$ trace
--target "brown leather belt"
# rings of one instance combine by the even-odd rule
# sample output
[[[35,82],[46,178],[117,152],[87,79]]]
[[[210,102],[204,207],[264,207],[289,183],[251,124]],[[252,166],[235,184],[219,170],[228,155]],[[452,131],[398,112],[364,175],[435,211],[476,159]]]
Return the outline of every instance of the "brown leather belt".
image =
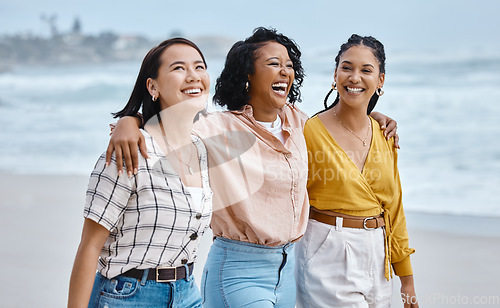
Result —
[[[189,277],[193,272],[194,264],[193,262],[188,264],[188,273],[186,273],[186,266],[172,267],[164,267],[150,268],[148,273],[147,280],[154,280],[157,282],[172,282]],[[132,269],[122,274],[122,276],[130,277],[138,279],[142,279],[143,274],[144,270]]]
[[[332,212],[331,211],[332,215],[328,215],[320,212],[311,207],[310,214],[309,218],[316,220],[320,222],[334,226],[336,226],[337,217],[341,217],[343,219],[342,224],[343,227],[364,229],[368,230],[378,228],[386,225],[385,224],[382,214],[378,216],[366,217],[359,217],[347,215]]]

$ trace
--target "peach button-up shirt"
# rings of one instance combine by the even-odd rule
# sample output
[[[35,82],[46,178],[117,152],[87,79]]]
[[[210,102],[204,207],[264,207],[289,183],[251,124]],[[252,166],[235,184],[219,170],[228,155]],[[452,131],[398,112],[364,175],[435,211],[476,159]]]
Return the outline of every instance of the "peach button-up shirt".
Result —
[[[208,151],[211,187],[214,192],[214,202],[211,226],[214,235],[240,241],[270,246],[277,246],[296,241],[304,234],[308,218],[309,204],[306,187],[307,181],[307,149],[303,133],[303,129],[308,116],[292,105],[285,105],[279,112],[285,137],[284,144],[254,119],[252,106],[247,105],[238,111],[215,112],[195,122],[195,131],[204,141]]]

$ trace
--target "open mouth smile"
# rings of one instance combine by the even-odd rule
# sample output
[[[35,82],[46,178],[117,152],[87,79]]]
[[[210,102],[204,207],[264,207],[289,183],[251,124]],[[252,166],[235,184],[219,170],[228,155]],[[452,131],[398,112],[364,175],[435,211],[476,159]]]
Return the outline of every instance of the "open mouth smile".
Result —
[[[202,89],[200,88],[190,88],[192,89],[188,89],[181,91],[185,94],[189,94],[187,95],[194,94],[198,94],[202,92]]]
[[[345,87],[346,89],[349,93],[353,93],[355,94],[363,92],[366,89],[361,88],[347,87]]]
[[[274,92],[282,96],[286,95],[286,92],[288,85],[287,83],[275,83],[271,85]]]

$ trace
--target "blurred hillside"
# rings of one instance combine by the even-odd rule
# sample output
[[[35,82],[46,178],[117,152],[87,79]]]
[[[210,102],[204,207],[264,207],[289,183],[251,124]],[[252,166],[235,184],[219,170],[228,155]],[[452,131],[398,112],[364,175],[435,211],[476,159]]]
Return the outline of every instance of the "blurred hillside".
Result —
[[[165,38],[153,39],[138,35],[127,35],[110,32],[103,32],[97,35],[83,34],[80,20],[76,18],[71,29],[67,31],[60,31],[55,24],[56,15],[48,17],[42,17],[49,27],[51,36],[45,37],[28,33],[18,34],[0,37],[0,72],[6,72],[18,65],[57,65],[91,63],[99,63],[116,61],[141,60],[150,49],[164,39],[176,36],[183,36],[181,32],[174,32]],[[206,57],[224,57],[234,41],[227,38],[214,36],[189,38],[198,44]]]

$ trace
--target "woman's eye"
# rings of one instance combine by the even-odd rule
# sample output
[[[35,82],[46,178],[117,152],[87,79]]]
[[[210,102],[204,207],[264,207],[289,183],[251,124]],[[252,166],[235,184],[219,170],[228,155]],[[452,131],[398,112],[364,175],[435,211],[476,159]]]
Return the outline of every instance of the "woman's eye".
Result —
[[[181,70],[185,69],[181,66],[178,66],[174,67],[174,70]]]
[[[371,70],[367,69],[363,70],[364,73],[371,73]]]
[[[350,70],[350,67],[344,66],[341,68],[344,70]]]
[[[270,63],[270,65],[275,66],[279,66],[279,63],[275,62],[271,62],[273,63]]]
[[[205,66],[201,65],[199,65],[195,68],[198,69],[205,70]]]

